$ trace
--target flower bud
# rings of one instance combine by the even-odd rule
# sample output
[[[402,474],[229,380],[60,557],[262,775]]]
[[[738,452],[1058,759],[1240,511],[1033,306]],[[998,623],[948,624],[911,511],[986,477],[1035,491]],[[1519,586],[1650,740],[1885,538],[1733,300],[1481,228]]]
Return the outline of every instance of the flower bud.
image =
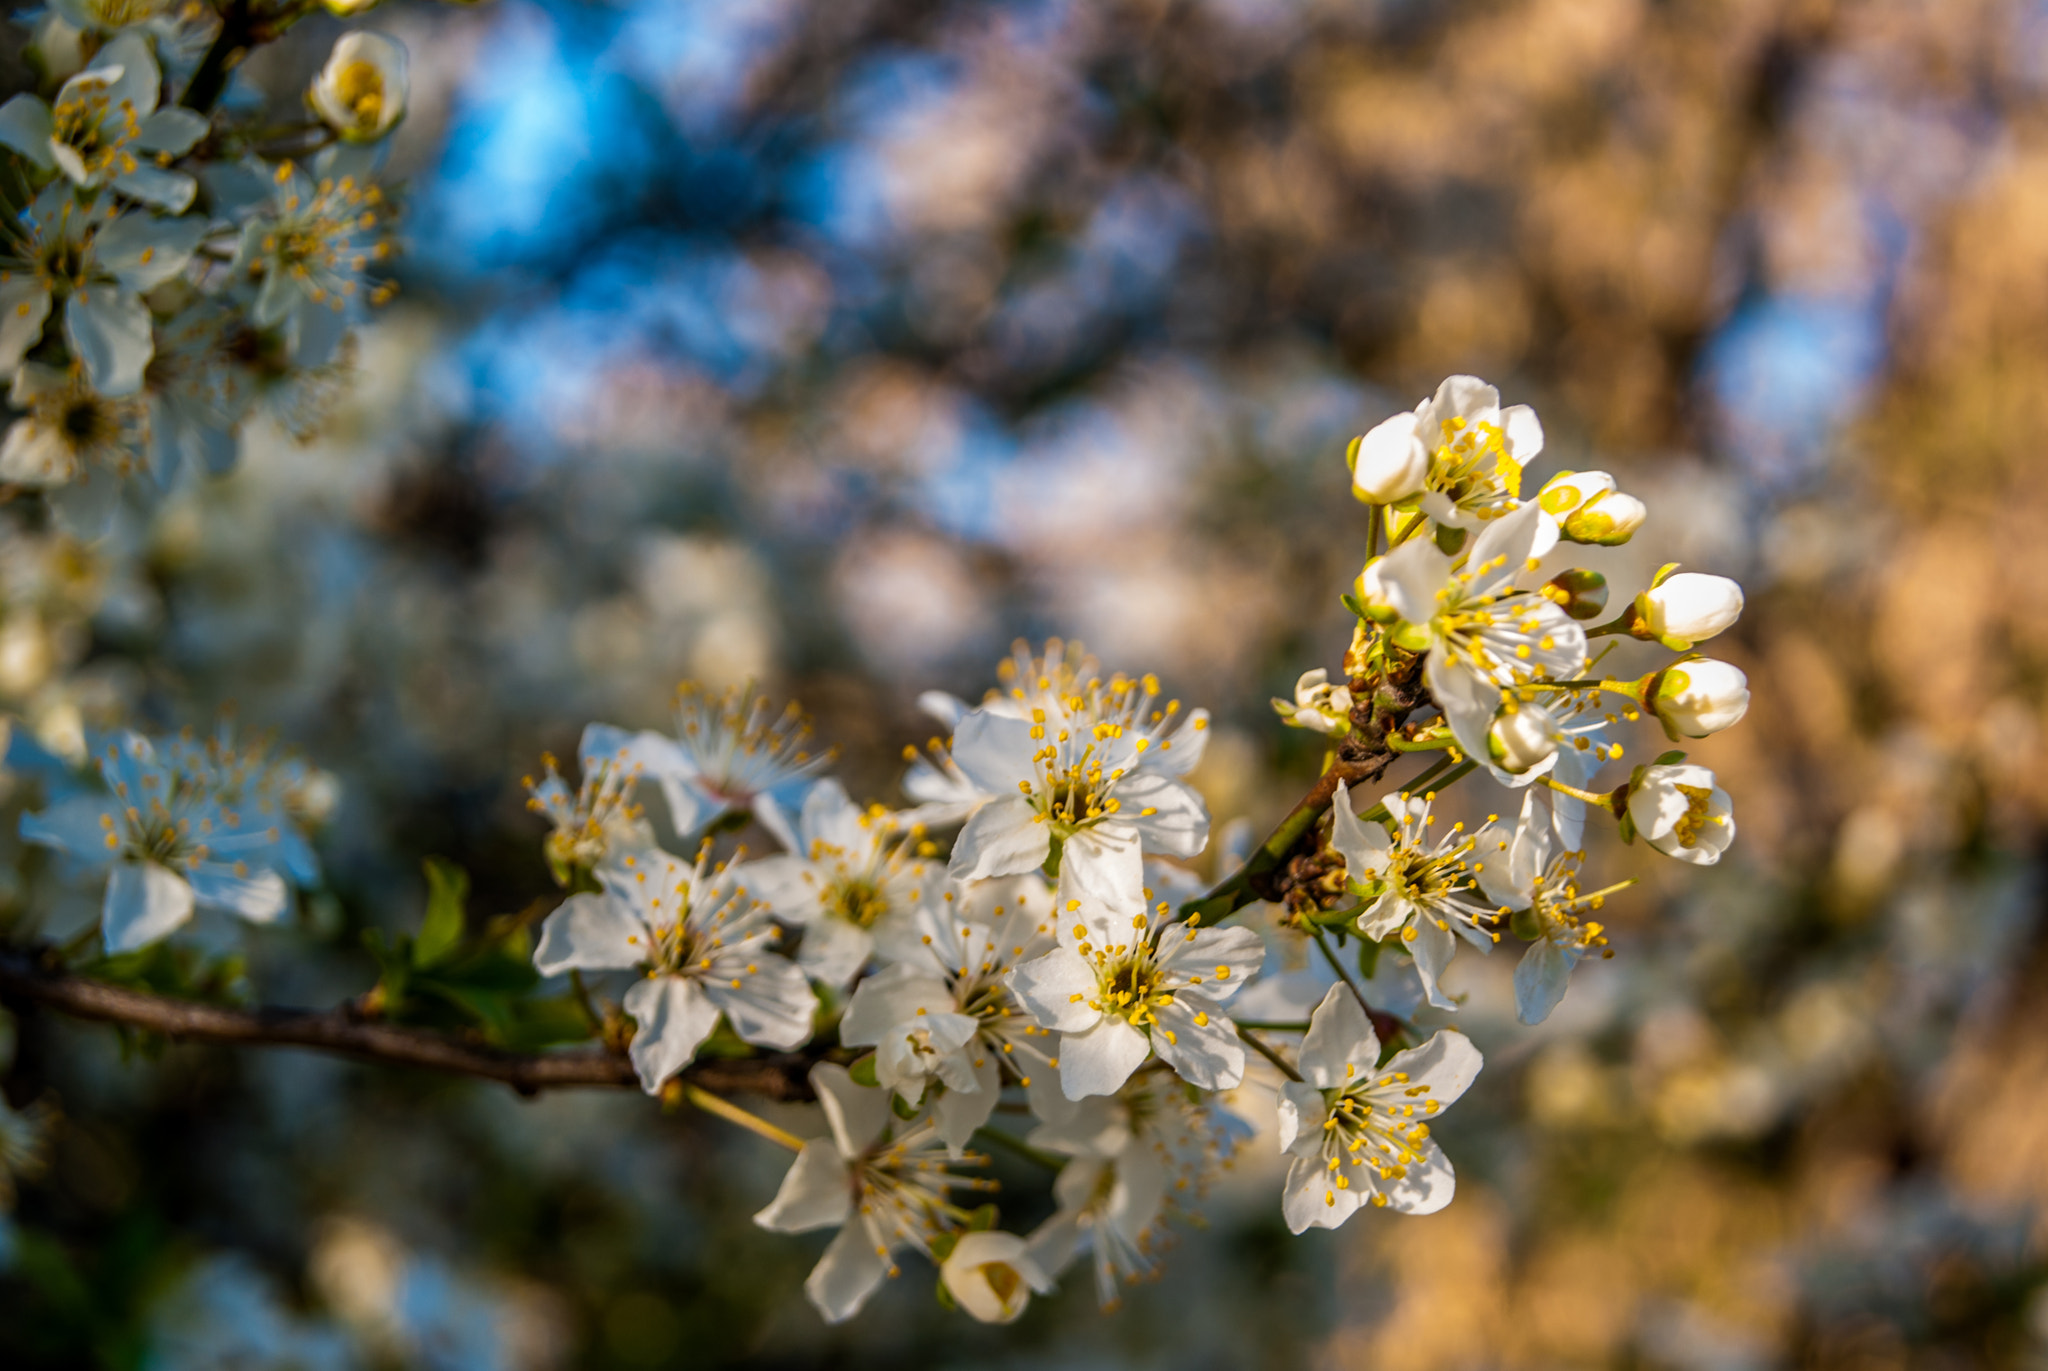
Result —
[[[386,135],[405,113],[407,97],[407,53],[401,44],[379,33],[360,31],[346,34],[336,43],[329,60],[308,91],[308,101],[315,113],[347,142],[372,142]]]
[[[1354,594],[1364,615],[1377,623],[1389,623],[1398,618],[1398,612],[1393,605],[1380,576],[1385,557],[1378,557],[1368,562],[1354,582]]]
[[[1631,495],[1616,491],[1598,496],[1567,516],[1561,526],[1562,535],[1573,542],[1606,546],[1617,546],[1627,542],[1647,518],[1647,509],[1642,501]]]
[[[1417,431],[1416,414],[1405,411],[1388,418],[1352,444],[1350,454],[1354,496],[1362,502],[1380,505],[1395,504],[1422,493],[1429,470],[1430,456]]]
[[[1736,835],[1730,798],[1709,769],[1694,765],[1653,765],[1641,769],[1630,785],[1626,811],[1635,831],[1660,852],[1694,865],[1715,864]]]
[[[1289,725],[1340,738],[1348,734],[1350,727],[1349,713],[1352,705],[1352,697],[1347,685],[1329,685],[1327,669],[1317,668],[1304,673],[1297,681],[1292,704],[1277,699],[1273,701],[1274,708]]]
[[[1542,595],[1563,607],[1573,620],[1592,621],[1605,611],[1609,596],[1607,580],[1600,572],[1575,568],[1566,571],[1553,578],[1540,590]]]
[[[1545,484],[1539,493],[1538,502],[1543,510],[1561,521],[1574,511],[1581,509],[1616,489],[1616,483],[1609,473],[1596,471],[1586,472],[1561,472]]]
[[[1736,582],[1724,577],[1694,573],[1682,573],[1663,578],[1636,598],[1637,623],[1632,630],[1638,637],[1658,639],[1680,651],[1717,635],[1737,621],[1745,604],[1742,590]]]
[[[1512,700],[1499,711],[1490,727],[1487,741],[1490,758],[1500,769],[1514,775],[1525,774],[1555,754],[1560,744],[1556,719],[1542,705]]]
[[[1671,739],[1704,737],[1735,725],[1745,714],[1750,700],[1745,674],[1735,666],[1718,660],[1699,658],[1680,662],[1651,678],[1648,703]]]
[[[1053,1285],[1028,1253],[1024,1239],[1012,1233],[985,1230],[963,1233],[940,1265],[940,1277],[947,1293],[972,1317],[984,1323],[1009,1324],[1022,1314],[1033,1292],[1047,1293]]]

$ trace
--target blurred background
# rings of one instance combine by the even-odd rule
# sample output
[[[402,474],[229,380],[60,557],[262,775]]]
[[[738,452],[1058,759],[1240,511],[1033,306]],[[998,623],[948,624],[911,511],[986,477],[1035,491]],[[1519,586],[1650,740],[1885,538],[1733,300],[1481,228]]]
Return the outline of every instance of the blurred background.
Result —
[[[593,721],[663,726],[677,680],[760,681],[809,708],[855,794],[899,803],[900,752],[931,734],[917,691],[981,693],[1013,637],[1067,636],[1219,717],[1198,781],[1218,819],[1269,825],[1316,773],[1315,739],[1279,728],[1266,700],[1341,657],[1367,517],[1347,496],[1345,441],[1463,370],[1539,408],[1549,445],[1536,473],[1603,467],[1650,504],[1649,525],[1605,565],[1623,595],[1667,559],[1743,580],[1750,611],[1714,649],[1750,673],[1748,721],[1691,749],[1733,793],[1741,834],[1728,861],[1699,872],[1606,843],[1593,864],[1644,883],[1608,905],[1616,959],[1589,965],[1540,1030],[1514,1025],[1509,957],[1459,959],[1451,979],[1488,1069],[1438,1134],[1460,1169],[1457,1202],[1427,1220],[1366,1211],[1340,1232],[1286,1235],[1270,1132],[1252,1141],[1152,1283],[1104,1316],[1082,1278],[1004,1331],[940,1310],[917,1266],[848,1327],[825,1329],[799,1292],[822,1243],[753,1229],[785,1159],[717,1121],[599,1092],[542,1098],[307,1056],[154,1046],[39,1014],[11,1022],[6,1095],[61,1105],[51,1167],[0,1232],[0,1359],[12,1366],[786,1367],[1867,1368],[2048,1367],[2048,960],[2042,916],[2048,549],[2048,9],[2036,0],[959,0],[501,0],[472,8],[387,3],[361,21],[410,45],[415,91],[391,167],[405,182],[401,293],[363,336],[346,384],[307,387],[290,419],[329,419],[313,444],[266,425],[233,477],[190,489],[97,549],[13,525],[0,545],[0,708],[57,751],[112,723],[204,727],[225,708],[339,776],[343,793],[299,927],[251,936],[236,988],[262,1002],[335,1004],[374,981],[362,931],[416,927],[427,854],[467,867],[479,918],[553,896],[519,780]],[[0,913],[13,936],[69,937],[97,904],[11,845],[31,782],[14,777],[1,830]],[[232,98],[290,111],[342,25],[318,17],[242,69]]]

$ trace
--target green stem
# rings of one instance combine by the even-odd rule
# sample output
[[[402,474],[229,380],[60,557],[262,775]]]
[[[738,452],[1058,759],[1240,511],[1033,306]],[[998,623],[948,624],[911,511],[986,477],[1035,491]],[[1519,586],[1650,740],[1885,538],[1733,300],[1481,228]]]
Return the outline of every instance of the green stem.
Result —
[[[1238,1034],[1243,1041],[1271,1063],[1292,1081],[1300,1082],[1303,1078],[1298,1070],[1277,1051],[1258,1038],[1240,1023],[1237,1027]]]
[[[1334,949],[1330,946],[1326,936],[1320,929],[1312,929],[1311,934],[1319,949],[1340,980],[1350,991],[1370,1019],[1373,1011],[1362,990],[1351,976]]]
[[[1448,734],[1440,736],[1410,741],[1402,739],[1398,734],[1389,733],[1386,738],[1387,746],[1396,753],[1409,754],[1455,747],[1456,739]]]
[[[1305,1032],[1310,1025],[1306,1022],[1284,1022],[1240,1020],[1236,1022],[1238,1028],[1266,1032]]]

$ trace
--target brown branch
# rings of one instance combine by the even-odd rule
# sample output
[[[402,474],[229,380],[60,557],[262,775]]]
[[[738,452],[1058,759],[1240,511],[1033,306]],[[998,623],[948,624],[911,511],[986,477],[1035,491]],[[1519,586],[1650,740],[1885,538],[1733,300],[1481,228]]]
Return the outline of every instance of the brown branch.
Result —
[[[133,1027],[174,1040],[240,1045],[302,1047],[384,1064],[416,1067],[501,1082],[528,1096],[546,1089],[583,1086],[638,1088],[638,1078],[626,1057],[601,1048],[536,1054],[518,1053],[437,1033],[368,1020],[347,1010],[313,1011],[268,1007],[244,1010],[172,999],[74,975],[24,952],[0,950],[0,1001],[41,1004],[75,1017]],[[770,1054],[755,1058],[699,1060],[684,1070],[684,1080],[717,1094],[747,1093],[779,1100],[810,1099],[807,1074],[812,1061],[798,1054]]]

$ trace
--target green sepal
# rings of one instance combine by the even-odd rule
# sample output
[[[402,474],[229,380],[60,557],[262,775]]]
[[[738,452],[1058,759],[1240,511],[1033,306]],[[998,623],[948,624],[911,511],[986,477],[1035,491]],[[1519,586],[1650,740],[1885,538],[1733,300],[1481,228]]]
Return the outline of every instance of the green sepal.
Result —
[[[428,857],[423,864],[428,886],[428,902],[421,928],[412,948],[412,964],[419,968],[428,968],[446,961],[461,941],[465,930],[465,908],[470,882],[467,873],[460,867],[437,857]]]
[[[950,1234],[943,1234],[929,1242],[929,1246],[933,1259],[938,1262],[943,1262],[957,1244],[957,1238]],[[943,1276],[935,1280],[934,1289],[937,1302],[944,1308],[950,1311],[957,1311],[958,1305],[954,1297],[945,1284]],[[943,1255],[941,1249],[943,1243]]]
[[[869,1052],[849,1065],[848,1070],[849,1077],[857,1084],[871,1088],[879,1088],[879,1083],[876,1064],[878,1054]]]
[[[1388,637],[1395,645],[1409,652],[1420,653],[1428,650],[1430,643],[1426,629],[1421,626],[1398,620],[1387,631]]]
[[[1667,766],[1676,765],[1685,761],[1687,753],[1681,750],[1671,750],[1659,755],[1652,764],[1659,766]]]
[[[1363,434],[1352,439],[1347,446],[1346,453],[1347,470],[1355,472],[1357,458],[1362,446]]]
[[[1637,830],[1631,814],[1624,810],[1618,820],[1618,833],[1624,843],[1632,846],[1637,836]]]
[[[1454,556],[1463,548],[1467,540],[1468,531],[1451,525],[1438,524],[1435,531],[1434,539],[1439,549],[1447,555]]]
[[[890,1097],[892,1110],[899,1119],[907,1122],[915,1119],[918,1115],[920,1106],[906,1102],[901,1096],[892,1091]]]
[[[1349,592],[1340,594],[1340,601],[1348,611],[1358,618],[1369,621],[1371,617],[1361,601],[1353,594]]]
[[[972,1232],[995,1231],[1000,1221],[1000,1211],[994,1203],[981,1205],[969,1213],[965,1231]]]
[[[1651,579],[1650,588],[1655,589],[1679,569],[1682,563],[1676,562],[1663,564]]]
[[[1532,907],[1511,912],[1509,923],[1510,930],[1518,937],[1526,941],[1534,942],[1542,936],[1541,926]]]

